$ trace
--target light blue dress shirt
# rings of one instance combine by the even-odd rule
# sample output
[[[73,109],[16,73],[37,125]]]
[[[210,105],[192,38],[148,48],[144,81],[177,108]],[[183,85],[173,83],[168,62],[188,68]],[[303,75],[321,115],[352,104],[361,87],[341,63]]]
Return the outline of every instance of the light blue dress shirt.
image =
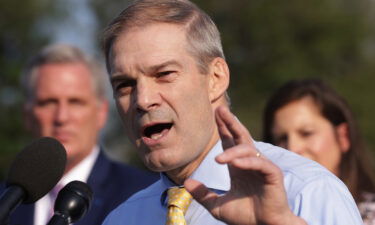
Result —
[[[319,164],[286,150],[272,145],[260,142],[255,142],[256,148],[266,157],[278,165],[283,172],[284,178],[284,183],[290,208],[295,214],[303,218],[310,225],[358,225],[363,224],[359,213],[355,203],[347,188],[340,180]],[[166,206],[166,191],[169,187],[176,186],[163,174],[161,174],[161,179],[149,187],[137,193],[109,214],[103,224],[106,225],[165,225],[167,211]],[[223,151],[220,141],[218,142],[206,157],[191,177],[203,183],[212,190],[218,193],[224,193],[230,189],[230,178],[228,169],[226,165],[221,165],[215,162],[214,158]],[[224,223],[213,218],[209,212],[197,202],[193,200],[186,214],[186,218],[187,224],[194,225],[218,225]]]

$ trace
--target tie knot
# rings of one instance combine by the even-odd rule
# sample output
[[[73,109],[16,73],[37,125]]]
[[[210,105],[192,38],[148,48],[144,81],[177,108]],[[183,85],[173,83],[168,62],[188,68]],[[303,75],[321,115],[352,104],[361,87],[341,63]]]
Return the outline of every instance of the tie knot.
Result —
[[[184,188],[177,187],[173,187],[168,190],[168,207],[173,206],[180,208],[183,211],[184,215],[191,202],[192,198],[191,194]]]

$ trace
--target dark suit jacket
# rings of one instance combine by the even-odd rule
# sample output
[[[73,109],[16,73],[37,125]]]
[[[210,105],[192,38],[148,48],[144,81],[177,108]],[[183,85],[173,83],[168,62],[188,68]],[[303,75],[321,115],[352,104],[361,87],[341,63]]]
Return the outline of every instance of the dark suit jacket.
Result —
[[[101,225],[106,216],[115,208],[136,192],[144,188],[159,179],[159,175],[149,173],[112,161],[101,151],[90,174],[87,182],[93,191],[93,200],[90,209],[85,216],[75,223],[73,225]],[[34,215],[34,204],[30,204],[28,205],[20,205],[11,215],[10,225],[33,225]]]

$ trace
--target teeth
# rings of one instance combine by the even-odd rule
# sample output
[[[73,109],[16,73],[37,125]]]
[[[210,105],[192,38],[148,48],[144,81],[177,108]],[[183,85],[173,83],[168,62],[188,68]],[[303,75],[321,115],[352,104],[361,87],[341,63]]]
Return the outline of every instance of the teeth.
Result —
[[[156,140],[160,138],[161,136],[162,138],[162,134],[161,133],[157,133],[152,135],[151,134],[151,139]]]

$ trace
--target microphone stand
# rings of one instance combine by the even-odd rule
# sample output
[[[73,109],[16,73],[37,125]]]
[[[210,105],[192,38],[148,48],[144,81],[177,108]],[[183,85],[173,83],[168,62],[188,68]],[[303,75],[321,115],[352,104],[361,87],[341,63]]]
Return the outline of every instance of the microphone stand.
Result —
[[[50,220],[47,225],[69,225],[70,223],[70,219],[69,215],[63,214],[65,213],[56,212]]]
[[[84,216],[89,209],[91,204],[92,196],[92,191],[90,187],[86,183],[79,181],[73,181],[68,184],[62,189],[60,191],[55,201],[54,208],[54,214],[50,221],[49,221],[47,225],[68,225],[77,221]]]

